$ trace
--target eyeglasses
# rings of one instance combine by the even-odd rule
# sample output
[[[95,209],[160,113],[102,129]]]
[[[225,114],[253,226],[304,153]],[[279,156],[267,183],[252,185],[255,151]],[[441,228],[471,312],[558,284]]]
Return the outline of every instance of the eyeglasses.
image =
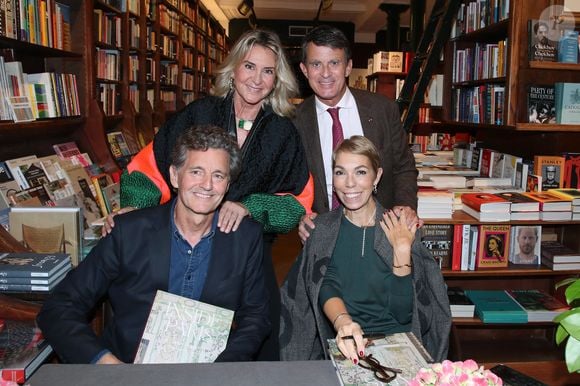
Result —
[[[358,365],[363,368],[369,370],[373,371],[375,378],[380,381],[384,383],[388,383],[392,381],[396,378],[398,374],[402,373],[402,370],[394,368],[387,367],[382,365],[379,361],[370,354],[360,358]]]

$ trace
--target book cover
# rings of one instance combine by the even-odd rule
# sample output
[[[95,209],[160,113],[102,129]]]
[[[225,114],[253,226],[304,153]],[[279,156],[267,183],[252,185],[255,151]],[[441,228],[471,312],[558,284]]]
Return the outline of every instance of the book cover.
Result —
[[[50,277],[59,271],[65,266],[70,265],[71,261],[69,255],[64,253],[44,253],[22,252],[6,252],[0,254],[0,277]]]
[[[564,169],[565,159],[561,156],[556,156],[536,155],[534,158],[534,174],[542,176],[542,190],[545,190],[563,187]]]
[[[534,200],[529,197],[518,192],[499,192],[501,193],[496,193],[496,195],[511,203],[510,208],[511,212],[515,212],[526,211],[536,212],[540,210],[540,206],[538,202]]]
[[[542,189],[542,176],[537,174],[533,174],[529,173],[527,177],[526,186],[526,192],[540,192]]]
[[[578,63],[578,50],[579,46],[578,39],[579,35],[578,31],[572,30],[564,30],[560,39],[558,43],[558,62],[565,63]]]
[[[22,243],[36,253],[59,254],[69,254],[73,265],[77,266],[81,258],[83,226],[83,216],[79,207],[13,207],[9,213],[10,233],[14,238]]]
[[[555,211],[570,212],[572,208],[572,204],[571,200],[562,197],[548,191],[541,192],[528,192],[522,193],[525,195],[539,202],[541,211],[546,212]]]
[[[432,363],[432,359],[416,337],[411,333],[396,333],[387,336],[381,339],[373,339],[365,349],[365,355],[370,355],[377,360],[384,366],[400,369],[401,371],[393,381],[388,383],[392,386],[403,386],[408,384],[408,380],[413,379],[419,370],[422,368],[428,367],[428,363]],[[343,356],[337,346],[335,339],[328,339],[328,353],[336,370],[340,383],[344,386],[367,385],[373,385],[378,384],[373,371],[354,364]]]
[[[556,121],[559,124],[576,124],[580,123],[580,83],[568,83],[556,82],[555,87]]]
[[[35,370],[43,364],[46,359],[52,352],[52,348],[43,337],[41,332],[37,327],[34,321],[21,321],[5,319],[3,322],[3,327],[0,331],[0,372],[2,380],[9,381],[13,381],[21,384],[25,383]]]
[[[50,291],[56,287],[65,277],[66,273],[57,277],[53,282],[46,284],[4,284],[0,283],[0,293],[26,293],[35,292],[46,293]],[[71,266],[69,264],[68,269],[70,270]]]
[[[548,61],[553,62],[557,61],[557,42],[549,39],[549,26],[544,20],[529,20],[528,25],[529,59],[529,60],[536,61]]]
[[[134,363],[212,363],[226,347],[234,314],[234,311],[215,306],[158,290],[142,336]],[[167,335],[166,330],[170,328],[173,333]]]
[[[499,196],[491,193],[465,193],[461,195],[462,203],[467,206],[480,212],[496,212],[509,213],[510,209],[510,202]]]
[[[476,263],[478,254],[478,249],[479,229],[479,225],[470,225],[470,233],[469,240],[470,238],[469,252],[469,256],[467,261],[462,260],[461,270],[475,270]]]
[[[528,318],[528,322],[548,322],[553,320],[556,316],[569,309],[569,306],[551,295],[543,291],[534,289],[530,290],[514,290],[512,289],[507,291],[510,296],[526,311]]]
[[[580,153],[566,152],[561,155],[565,158],[564,173],[564,177],[563,188],[575,188],[580,189]]]
[[[547,259],[555,263],[580,263],[580,252],[568,247],[557,241],[542,241],[541,246],[541,253],[543,259]]]
[[[514,299],[503,290],[465,290],[466,294],[475,305],[475,312],[483,323],[527,323],[527,314]]]
[[[68,159],[74,156],[82,154],[75,141],[60,143],[52,145],[55,152],[61,159]]]
[[[509,261],[513,264],[540,265],[542,226],[524,225],[526,226],[511,226],[511,244],[509,256]]]
[[[504,268],[508,266],[510,241],[510,225],[480,225],[478,245],[478,250],[476,266],[477,269],[490,268]]]
[[[422,228],[422,236],[421,241],[424,246],[431,251],[434,258],[438,261],[441,268],[451,268],[451,262],[454,230],[452,224],[425,224]]]
[[[462,288],[458,287],[448,287],[447,294],[449,299],[450,307],[452,313],[452,317],[474,317],[475,306],[471,300],[466,296],[465,292]]]
[[[555,90],[553,85],[550,86],[546,85],[528,85],[527,99],[528,115],[529,117],[528,122],[541,124],[556,123],[555,98]]]
[[[571,200],[573,206],[577,206],[580,205],[580,191],[579,189],[571,188],[563,188],[559,189],[553,189],[549,190],[549,193],[552,193],[563,198],[567,200]]]

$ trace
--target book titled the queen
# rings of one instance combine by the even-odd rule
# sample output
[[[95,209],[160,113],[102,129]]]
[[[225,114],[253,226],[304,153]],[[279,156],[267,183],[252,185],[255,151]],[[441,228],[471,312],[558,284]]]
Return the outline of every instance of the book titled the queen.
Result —
[[[55,272],[60,272],[63,267],[71,265],[71,259],[69,254],[63,253],[48,253],[16,252],[12,253],[0,253],[0,277],[51,277]]]

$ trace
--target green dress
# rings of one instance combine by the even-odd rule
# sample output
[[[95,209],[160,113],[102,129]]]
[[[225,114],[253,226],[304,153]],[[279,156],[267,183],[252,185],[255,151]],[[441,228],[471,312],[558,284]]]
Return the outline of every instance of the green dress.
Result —
[[[373,332],[390,333],[410,331],[413,307],[412,274],[400,277],[393,274],[392,268],[373,250],[375,227],[367,227],[366,232],[363,227],[356,226],[343,216],[337,241],[319,293],[319,303],[322,307],[331,297],[338,297],[343,300],[352,319],[361,325],[362,329],[366,332]]]

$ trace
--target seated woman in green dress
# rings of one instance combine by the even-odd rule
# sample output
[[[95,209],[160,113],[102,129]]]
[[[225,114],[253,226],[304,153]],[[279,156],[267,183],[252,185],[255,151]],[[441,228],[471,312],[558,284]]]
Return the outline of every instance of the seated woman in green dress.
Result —
[[[315,226],[301,254],[291,270],[282,288],[281,343],[281,358],[287,360],[323,359],[326,339],[336,337],[339,350],[356,364],[360,356],[364,356],[365,344],[363,333],[380,333],[413,332],[433,357],[437,361],[446,358],[451,319],[445,284],[440,269],[428,250],[424,248],[416,236],[417,224],[409,228],[404,214],[384,209],[372,195],[382,175],[378,152],[366,137],[354,136],[342,142],[333,155],[333,189],[342,206],[331,212],[319,215],[315,220]],[[353,335],[354,339],[338,339],[347,335]]]

